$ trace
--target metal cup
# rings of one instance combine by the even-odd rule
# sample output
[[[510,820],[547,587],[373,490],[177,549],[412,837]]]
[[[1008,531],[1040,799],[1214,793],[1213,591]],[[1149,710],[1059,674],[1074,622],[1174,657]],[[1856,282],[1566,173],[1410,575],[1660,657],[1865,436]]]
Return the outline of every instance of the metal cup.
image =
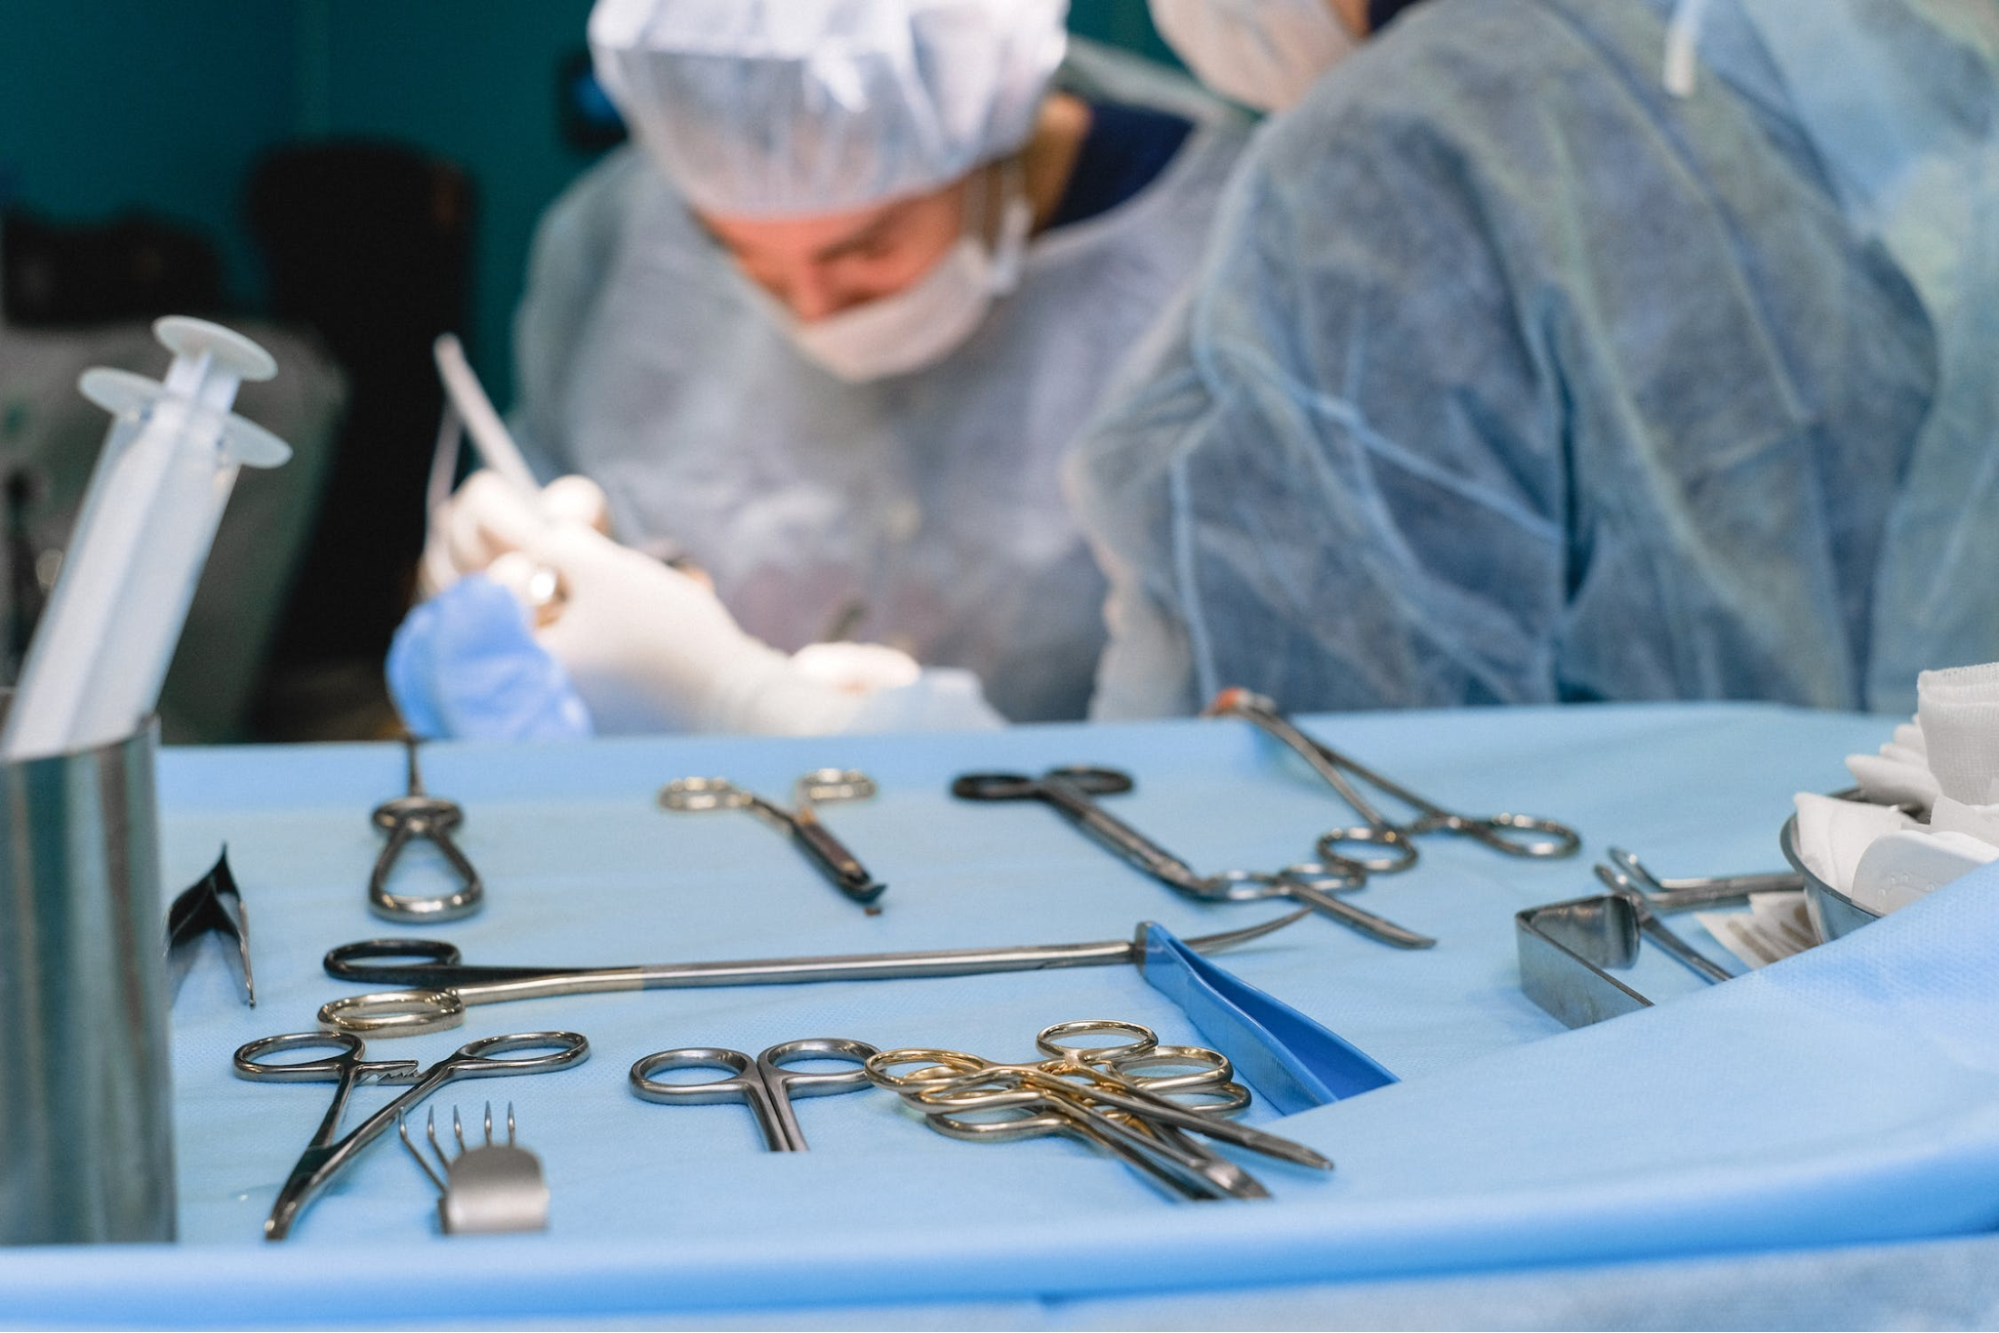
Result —
[[[132,737],[84,751],[0,765],[0,1244],[171,1241],[176,1234],[168,1026],[154,768],[155,736],[151,723]]]

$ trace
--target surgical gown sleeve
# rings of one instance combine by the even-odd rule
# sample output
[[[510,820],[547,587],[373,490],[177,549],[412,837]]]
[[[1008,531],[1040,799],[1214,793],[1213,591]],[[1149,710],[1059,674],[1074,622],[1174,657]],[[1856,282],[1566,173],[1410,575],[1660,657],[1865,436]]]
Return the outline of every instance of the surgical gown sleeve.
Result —
[[[1664,28],[1655,7],[1618,0],[1460,0],[1406,16],[1259,136],[1223,207],[1203,270],[1177,319],[1152,337],[1070,465],[1071,490],[1112,585],[1094,715],[1116,717],[1191,711],[1225,685],[1252,686],[1296,710],[1689,697],[1759,697],[1857,707],[1879,537],[1936,373],[1926,325],[1905,279],[1851,232],[1768,86],[1753,99],[1719,80],[1682,106],[1657,83]]]

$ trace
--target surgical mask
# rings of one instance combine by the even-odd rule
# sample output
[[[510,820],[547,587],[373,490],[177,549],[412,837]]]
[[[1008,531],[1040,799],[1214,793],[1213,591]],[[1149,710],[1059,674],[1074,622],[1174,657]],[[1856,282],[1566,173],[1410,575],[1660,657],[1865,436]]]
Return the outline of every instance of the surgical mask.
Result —
[[[1267,112],[1283,111],[1299,102],[1319,77],[1354,51],[1360,42],[1331,10],[1331,0],[1150,0],[1151,15],[1162,36],[1203,83],[1222,95]]]
[[[995,299],[1011,291],[1017,283],[1033,212],[1019,185],[1017,167],[1003,170],[1007,191],[996,241],[989,248],[984,238],[986,212],[982,171],[967,202],[965,235],[911,287],[810,322],[801,321],[774,299],[769,302],[787,335],[806,356],[843,381],[859,383],[917,371],[939,363],[971,337],[983,321]]]

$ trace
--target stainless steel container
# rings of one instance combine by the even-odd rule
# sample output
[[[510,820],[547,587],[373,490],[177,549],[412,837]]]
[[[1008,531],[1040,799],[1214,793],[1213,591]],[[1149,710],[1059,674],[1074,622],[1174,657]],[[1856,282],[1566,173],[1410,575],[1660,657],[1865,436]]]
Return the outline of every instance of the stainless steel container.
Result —
[[[1793,814],[1780,829],[1780,851],[1801,877],[1809,920],[1822,943],[1840,938],[1879,918],[1880,914],[1858,903],[1818,877],[1805,863],[1797,848],[1797,817]]]
[[[0,1244],[167,1241],[175,1237],[175,1189],[153,729],[119,742],[72,754],[0,766],[0,1078]]]

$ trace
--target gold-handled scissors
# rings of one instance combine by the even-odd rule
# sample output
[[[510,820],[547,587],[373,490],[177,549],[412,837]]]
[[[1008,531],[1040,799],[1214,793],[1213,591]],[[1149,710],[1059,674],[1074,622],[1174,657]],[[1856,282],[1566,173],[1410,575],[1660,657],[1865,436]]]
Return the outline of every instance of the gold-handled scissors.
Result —
[[[1234,1082],[1228,1060],[1206,1048],[1161,1046],[1150,1028],[1116,1020],[1085,1020],[1055,1025],[1037,1035],[1037,1048],[1046,1058],[1032,1063],[1002,1064],[960,1051],[916,1047],[879,1053],[866,1064],[870,1079],[899,1093],[941,1133],[962,1138],[1002,1140],[1042,1134],[1063,1134],[1097,1144],[1164,1184],[1196,1199],[1267,1197],[1267,1190],[1237,1164],[1193,1142],[1192,1135],[1215,1139],[1304,1166],[1330,1171],[1332,1162],[1304,1144],[1218,1118],[1248,1105],[1249,1090]],[[1076,1045],[1076,1038],[1117,1038],[1113,1045]],[[976,1115],[998,1112],[1004,1120],[976,1119]]]

